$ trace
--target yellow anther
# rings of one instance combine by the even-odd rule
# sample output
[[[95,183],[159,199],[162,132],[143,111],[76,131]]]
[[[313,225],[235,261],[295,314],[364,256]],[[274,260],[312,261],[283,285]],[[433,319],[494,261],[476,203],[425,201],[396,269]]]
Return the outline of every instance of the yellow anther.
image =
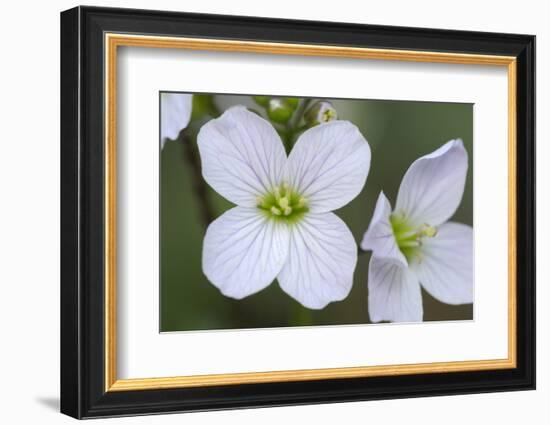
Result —
[[[436,236],[437,232],[437,228],[426,224],[425,223],[423,227],[421,230],[421,234],[428,237],[432,237]]]
[[[281,192],[279,187],[277,186],[275,186],[273,190],[273,194],[278,201],[281,196]]]
[[[289,199],[286,197],[281,197],[278,201],[279,206],[284,210],[289,206]]]
[[[297,205],[298,208],[301,208],[305,206],[306,201],[304,197],[300,197],[300,198]]]
[[[285,207],[283,211],[285,216],[287,216],[291,214],[292,212],[292,208],[287,206],[288,207]]]
[[[326,109],[322,114],[322,122],[328,122],[336,118],[334,117],[336,116],[333,110],[329,109]]]
[[[282,212],[281,211],[280,209],[274,206],[272,206],[270,210],[270,212],[274,215],[280,216]]]

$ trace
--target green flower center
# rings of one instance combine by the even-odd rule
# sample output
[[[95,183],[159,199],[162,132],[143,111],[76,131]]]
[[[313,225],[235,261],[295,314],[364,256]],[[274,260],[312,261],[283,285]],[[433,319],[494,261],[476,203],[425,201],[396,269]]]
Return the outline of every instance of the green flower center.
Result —
[[[390,214],[390,221],[397,244],[400,250],[406,258],[408,262],[418,254],[418,249],[422,244],[422,240],[427,237],[431,238],[436,236],[437,232],[437,228],[428,224],[424,224],[419,227],[411,226],[402,214]]]
[[[274,187],[272,191],[268,193],[264,196],[258,199],[258,203],[257,205],[269,218],[284,221],[290,223],[294,223],[304,216],[303,215],[309,211],[306,199],[283,183],[282,185]]]

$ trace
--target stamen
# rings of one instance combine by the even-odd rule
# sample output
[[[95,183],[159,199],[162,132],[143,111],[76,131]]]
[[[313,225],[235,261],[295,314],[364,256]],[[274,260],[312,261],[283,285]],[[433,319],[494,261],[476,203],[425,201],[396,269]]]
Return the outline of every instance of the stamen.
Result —
[[[428,237],[432,237],[436,236],[437,232],[437,228],[432,226],[427,225],[429,224],[424,224],[421,230],[420,231],[421,234]]]
[[[409,239],[410,238],[418,235],[418,232],[414,230],[409,230],[411,231],[406,231],[395,233],[396,238],[399,240]]]
[[[309,210],[307,200],[294,191],[289,187],[287,183],[283,182],[275,187],[263,196],[256,199],[258,208],[266,213],[269,218],[283,221],[289,223],[294,223],[301,219]]]
[[[410,248],[417,247],[421,245],[421,243],[420,241],[416,241],[412,240],[414,241],[402,241],[399,243],[399,247],[402,248]]]
[[[270,210],[271,213],[275,215],[280,216],[281,214],[281,210],[278,208],[274,206],[272,206]]]
[[[287,210],[286,209],[289,205],[289,199],[286,197],[281,197],[278,201],[278,203],[283,210]]]
[[[398,213],[393,213],[390,217],[390,221],[395,239],[400,251],[404,254],[408,261],[414,258],[418,258],[421,252],[418,248],[422,246],[425,238],[432,238],[436,236],[437,232],[437,228],[426,223],[420,226],[410,225],[405,215]]]

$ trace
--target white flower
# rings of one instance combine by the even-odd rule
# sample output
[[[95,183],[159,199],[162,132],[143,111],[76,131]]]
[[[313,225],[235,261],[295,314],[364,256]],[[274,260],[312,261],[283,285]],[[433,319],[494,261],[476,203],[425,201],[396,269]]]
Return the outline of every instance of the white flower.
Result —
[[[192,94],[174,93],[161,93],[161,148],[165,145],[166,139],[175,140],[179,134],[189,123],[192,110]]]
[[[276,278],[283,290],[307,308],[322,309],[330,302],[344,299],[352,288],[353,274],[357,260],[357,247],[352,234],[343,221],[330,211],[345,205],[357,196],[364,186],[370,166],[370,147],[355,126],[346,121],[336,121],[309,129],[300,136],[288,158],[278,134],[269,122],[239,105],[228,110],[219,118],[210,121],[201,128],[198,140],[204,178],[217,192],[237,206],[226,212],[209,226],[204,239],[202,264],[205,275],[225,296],[240,299],[264,289]]]
[[[408,169],[400,185],[395,209],[392,213],[390,204],[382,191],[379,196],[371,222],[361,244],[363,250],[372,250],[368,278],[370,319],[374,322],[384,321],[405,322],[423,321],[423,311],[420,285],[439,301],[449,304],[473,303],[473,234],[471,226],[447,221],[455,212],[462,198],[468,166],[468,156],[461,140],[452,140],[433,152],[416,160]]]

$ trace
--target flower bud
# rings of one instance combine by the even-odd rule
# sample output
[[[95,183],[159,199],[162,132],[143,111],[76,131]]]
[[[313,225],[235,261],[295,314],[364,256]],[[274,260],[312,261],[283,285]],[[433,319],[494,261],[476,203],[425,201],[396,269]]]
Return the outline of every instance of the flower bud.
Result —
[[[294,108],[284,99],[278,98],[274,98],[269,101],[269,104],[267,110],[267,114],[270,120],[277,123],[284,124],[290,119],[294,112]]]
[[[214,97],[211,95],[199,94],[195,94],[192,98],[192,120],[199,120],[205,117],[205,116],[216,117],[220,115],[218,111],[214,102]]]
[[[269,96],[252,96],[252,99],[259,105],[265,108],[267,108],[269,104],[270,98]]]
[[[330,102],[324,101],[318,101],[312,105],[306,113],[304,117],[306,124],[310,127],[323,123],[329,122],[337,119],[337,111]]]
[[[298,106],[300,102],[300,100],[299,98],[289,97],[285,97],[284,100],[291,108],[295,110]]]

